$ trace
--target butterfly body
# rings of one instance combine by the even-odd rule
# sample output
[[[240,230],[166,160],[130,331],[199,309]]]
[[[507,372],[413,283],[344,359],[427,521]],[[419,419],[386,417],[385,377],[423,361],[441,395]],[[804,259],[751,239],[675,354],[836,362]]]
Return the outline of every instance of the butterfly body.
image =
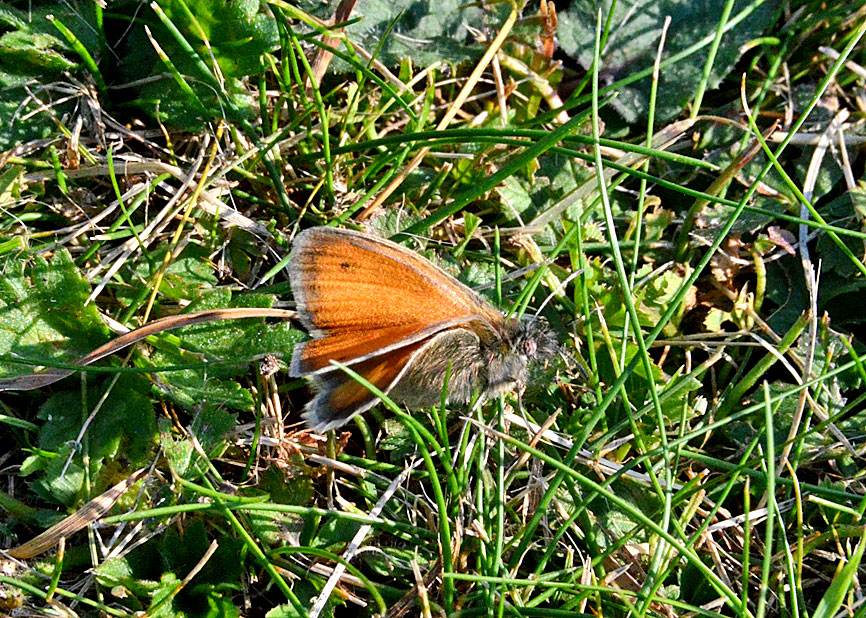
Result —
[[[466,286],[410,250],[389,241],[358,232],[323,227],[306,230],[295,238],[289,264],[290,282],[301,320],[314,339],[295,346],[291,366],[292,376],[311,376],[319,394],[305,408],[304,417],[317,432],[338,427],[378,402],[370,392],[331,363],[332,359],[347,365],[397,402],[414,409],[440,403],[447,374],[449,402],[466,403],[478,393],[487,399],[526,385],[531,360],[546,360],[558,352],[557,342],[543,320],[532,318],[509,319]]]
[[[503,319],[494,337],[485,338],[468,328],[454,328],[435,335],[424,349],[424,355],[418,355],[389,394],[395,401],[399,401],[410,407],[426,407],[440,402],[445,376],[449,375],[448,400],[454,403],[468,403],[479,390],[486,398],[495,397],[525,385],[529,375],[529,360],[538,356],[532,353],[538,340],[542,339],[546,355],[552,355],[555,341],[542,323],[532,320]],[[495,326],[485,325],[492,330]]]

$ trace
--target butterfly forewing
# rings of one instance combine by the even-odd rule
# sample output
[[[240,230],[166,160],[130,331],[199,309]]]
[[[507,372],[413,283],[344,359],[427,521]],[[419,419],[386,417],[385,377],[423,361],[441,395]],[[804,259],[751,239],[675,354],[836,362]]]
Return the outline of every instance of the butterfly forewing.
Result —
[[[316,339],[299,348],[293,359],[293,374],[298,375],[327,367],[331,358],[345,362],[387,348],[383,342],[411,344],[422,331],[436,331],[436,325],[446,328],[462,321],[486,322],[491,325],[503,320],[500,313],[471,290],[410,250],[385,240],[346,230],[314,228],[301,233],[295,240],[290,261],[290,277],[301,319]]]

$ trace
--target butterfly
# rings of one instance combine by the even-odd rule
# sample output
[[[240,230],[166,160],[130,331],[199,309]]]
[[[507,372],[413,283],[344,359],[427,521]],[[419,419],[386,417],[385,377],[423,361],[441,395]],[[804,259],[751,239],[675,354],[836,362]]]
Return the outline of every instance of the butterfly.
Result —
[[[477,393],[486,399],[526,386],[531,362],[546,362],[559,352],[558,341],[544,319],[535,317],[509,318],[469,288],[418,254],[390,241],[360,232],[318,226],[299,233],[294,240],[288,266],[290,283],[300,320],[313,339],[295,345],[289,372],[295,377],[310,376],[318,393],[306,406],[303,416],[313,431],[322,432],[339,427],[377,403],[377,397],[331,362],[347,365],[396,402],[415,409],[439,404],[448,375],[447,401],[467,404]]]

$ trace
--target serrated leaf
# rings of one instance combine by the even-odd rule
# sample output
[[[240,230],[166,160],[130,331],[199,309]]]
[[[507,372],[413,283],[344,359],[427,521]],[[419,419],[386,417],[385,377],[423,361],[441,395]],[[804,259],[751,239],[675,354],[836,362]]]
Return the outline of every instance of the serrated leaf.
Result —
[[[785,395],[780,401],[772,403],[774,422],[773,428],[776,444],[784,444],[790,433],[794,418],[798,415],[799,403],[799,398],[794,385],[778,381],[769,384],[769,393],[772,400]],[[811,431],[801,436],[805,447],[809,449],[823,449],[836,440],[826,428],[821,432]],[[745,441],[737,443],[746,444],[750,442],[757,432],[752,426],[741,425],[736,428],[737,436],[741,439],[745,436]],[[753,396],[756,404],[764,402],[764,389],[757,389]],[[761,410],[752,424],[756,427],[761,427],[764,412]]]
[[[275,546],[284,545],[299,545],[299,536],[303,528],[304,523],[300,515],[294,514],[265,511],[259,511],[251,510],[247,515],[247,520],[256,538],[269,545]]]
[[[152,115],[169,124],[189,130],[200,130],[209,119],[223,116],[224,106],[200,70],[200,62],[205,64],[214,80],[218,71],[223,96],[230,100],[238,114],[253,119],[256,101],[249,95],[245,84],[248,79],[260,73],[262,54],[277,48],[279,43],[276,21],[257,0],[163,0],[158,5],[192,47],[198,59],[191,56],[157,19],[150,23],[151,33],[176,69],[204,107],[192,101],[178,86],[174,79],[166,74],[167,67],[155,52],[141,20],[134,20],[125,39],[129,50],[118,67],[125,82],[139,82],[135,103]]]
[[[714,36],[725,3],[708,0],[665,0],[657,3],[643,0],[617,1],[611,21],[615,26],[602,53],[601,77],[605,83],[612,83],[653,66],[665,18],[670,15],[672,21],[667,36],[663,59],[682,51],[704,38]],[[660,77],[655,113],[656,120],[662,122],[676,115],[694,95],[701,80],[708,46],[662,70]],[[574,0],[567,9],[559,13],[558,39],[563,50],[587,69],[592,65],[596,26],[599,8],[598,0]],[[709,87],[714,88],[734,67],[742,52],[741,46],[761,34],[773,24],[779,1],[769,0],[756,7],[722,38],[710,77]],[[627,122],[633,123],[645,118],[648,110],[651,81],[647,78],[620,89],[617,97],[611,103]],[[738,0],[734,5],[732,17],[751,6],[746,0]],[[605,1],[604,20],[611,4]]]
[[[403,423],[395,419],[390,418],[386,418],[384,422],[383,429],[384,436],[378,441],[378,449],[389,454],[389,459],[393,462],[402,461],[413,452],[417,448],[410,432]]]
[[[101,404],[98,413],[91,419],[87,429],[87,453],[93,459],[116,457],[121,450],[134,466],[143,465],[149,458],[149,453],[156,440],[156,422],[152,404],[146,395],[150,387],[143,377],[133,374],[121,375],[108,394],[103,393],[113,380],[106,380],[102,387],[88,389],[87,409],[83,411],[80,391],[66,391],[55,394],[40,407],[39,417],[45,421],[39,436],[39,447],[47,451],[65,452],[64,447],[79,438],[84,420],[97,405]]]
[[[91,479],[107,483],[116,472],[117,464],[107,465],[103,463],[120,457],[137,467],[148,463],[157,438],[155,415],[152,404],[145,394],[149,389],[149,384],[142,376],[134,374],[121,375],[109,392],[104,392],[114,381],[108,377],[101,385],[93,383],[88,390],[85,404],[79,390],[61,391],[48,398],[39,408],[38,416],[43,422],[38,436],[39,454],[28,459],[27,474],[40,474],[32,486],[47,497],[67,505],[74,505],[82,494],[84,478],[83,456],[87,455],[91,464]],[[90,414],[98,405],[100,410],[94,415]],[[87,419],[86,432],[81,432]]]
[[[824,290],[823,284],[824,273],[834,272],[846,281],[855,277],[859,271],[856,263],[844,253],[840,248],[828,235],[824,234],[818,238],[816,249],[820,260],[822,276],[822,286],[820,290],[822,299],[826,301],[835,296],[836,289]],[[866,200],[866,193],[861,189],[853,189],[841,195],[821,208],[821,213],[828,224],[846,227],[853,218],[862,218],[862,214]],[[847,236],[842,236],[841,240],[850,250],[852,255],[856,257],[862,255],[864,251],[864,240]]]
[[[74,462],[66,466],[66,458],[57,456],[49,461],[41,478],[30,485],[35,492],[51,502],[58,502],[67,506],[73,506],[78,500],[85,476],[83,467]]]
[[[184,526],[182,535],[173,529],[121,557],[107,560],[96,568],[96,574],[101,584],[121,593],[118,599],[125,606],[131,609],[150,606],[152,615],[178,616],[217,616],[228,617],[239,616],[231,600],[240,588],[240,578],[243,571],[243,561],[238,559],[243,544],[240,540],[227,536],[218,537],[216,550],[207,562],[199,564],[212,543],[201,520],[193,520]],[[189,573],[197,566],[201,567],[193,578],[183,586],[178,587],[177,573]]]
[[[187,245],[178,257],[174,259],[166,270],[160,286],[160,293],[169,299],[188,300],[198,298],[203,292],[213,288],[217,281],[213,266],[208,257],[207,250],[199,245]],[[129,272],[128,279],[131,285],[118,288],[117,293],[119,298],[130,301],[134,299],[139,281],[152,279],[154,265],[160,265],[168,249],[167,245],[163,245],[150,252],[151,262],[141,260]]]
[[[704,328],[707,332],[714,333],[718,333],[725,332],[723,325],[726,322],[731,321],[731,317],[730,313],[717,308],[713,307],[708,312],[703,321]]]
[[[41,33],[17,31],[7,33],[0,37],[0,55],[3,59],[2,63],[14,65],[20,63],[29,64],[35,69],[42,69],[55,72],[75,69],[77,65],[59,52],[57,48],[65,50],[63,44],[55,37]]]
[[[183,32],[189,41],[197,46],[197,50],[202,57],[215,59],[219,65],[221,74],[228,78],[238,78],[257,73],[261,69],[260,58],[263,53],[278,48],[279,42],[276,20],[263,10],[259,0],[162,0],[159,5],[175,26]],[[208,44],[205,48],[205,38]]]
[[[23,118],[35,110],[35,103],[27,103],[22,108],[22,102],[27,96],[23,86],[31,81],[27,76],[13,74],[0,68],[0,127],[4,127],[0,134],[0,149],[5,151],[20,143],[48,137],[57,126],[43,114],[36,114],[25,121]]]
[[[21,187],[24,181],[23,177],[25,170],[24,166],[16,165],[8,165],[0,174],[0,206],[8,207],[12,205],[20,196]],[[0,102],[1,107],[3,102]]]
[[[161,442],[162,450],[172,470],[177,474],[183,477],[187,477],[192,470],[194,461],[199,458],[190,440],[176,440],[171,438],[170,434],[165,433]]]
[[[675,213],[659,206],[646,213],[644,224],[644,238],[647,242],[652,241],[659,241],[663,239],[664,233],[667,228],[675,222]]]
[[[272,354],[278,357],[290,358],[292,349],[297,342],[306,339],[306,335],[301,331],[292,327],[290,322],[270,324],[261,319],[244,319],[242,320],[225,320],[192,326],[176,330],[175,334],[191,345],[197,350],[223,358],[238,358],[241,351],[245,359],[250,360],[257,355]],[[234,297],[227,288],[218,288],[202,295],[185,309],[185,313],[212,309],[236,307],[257,307],[268,308],[273,306],[274,299],[273,295],[249,294]],[[228,370],[227,375],[237,375],[237,371]]]
[[[809,309],[809,297],[805,285],[805,281],[799,256],[785,256],[768,264],[767,271],[767,282],[765,298],[775,303],[779,307],[766,319],[770,326],[777,332],[787,332],[803,312]]]
[[[192,424],[192,430],[199,441],[205,453],[212,457],[222,456],[226,439],[233,433],[237,419],[236,415],[228,412],[224,408],[208,405],[204,405],[200,411],[195,417]]]
[[[320,527],[317,534],[311,543],[312,546],[327,549],[331,549],[342,546],[350,541],[357,532],[361,524],[357,522],[344,519],[330,519]]]
[[[510,176],[500,185],[495,189],[499,196],[506,216],[510,219],[515,219],[532,206],[532,200],[527,190],[523,187],[518,178],[514,176]]]
[[[248,411],[252,409],[253,399],[251,393],[232,380],[213,378],[206,366],[202,368],[180,370],[160,373],[153,387],[163,395],[168,397],[187,410],[193,410],[205,404],[216,406],[225,406],[235,409]],[[153,368],[176,366],[190,364],[190,358],[177,352],[160,350],[153,353],[150,359]]]
[[[108,330],[102,322],[94,305],[85,305],[90,289],[67,252],[61,248],[48,260],[38,257],[28,261],[8,257],[2,267],[3,275],[0,279],[0,356],[8,358],[21,358],[46,364],[68,363],[109,340]],[[33,366],[7,362],[0,362],[0,376],[7,377],[31,373]]]
[[[673,423],[678,423],[686,408],[685,418],[690,419],[705,413],[706,401],[699,397],[694,399],[691,394],[703,387],[702,382],[694,377],[688,376],[678,376],[668,381],[661,390],[660,395],[662,414]]]
[[[263,471],[259,477],[258,488],[267,493],[272,501],[280,504],[305,505],[310,504],[314,497],[315,493],[311,474],[301,454],[289,455],[280,467],[272,466]],[[298,475],[287,475],[283,466],[293,466]]]
[[[151,355],[147,362],[153,367],[168,367],[201,362],[203,367],[158,373],[157,387],[166,395],[186,409],[195,409],[207,404],[251,411],[253,404],[251,393],[229,378],[246,374],[254,357],[265,354],[272,354],[278,357],[290,357],[294,344],[306,338],[305,334],[294,328],[287,322],[268,324],[262,319],[245,319],[241,320],[224,320],[178,329],[172,333],[182,341],[182,347],[200,354],[197,358],[163,345]],[[274,299],[271,295],[245,295],[234,298],[229,289],[219,288],[201,296],[187,307],[188,312],[235,306],[256,307],[271,307]],[[207,361],[221,361],[208,367]]]
[[[0,150],[6,150],[20,143],[47,136],[56,128],[55,120],[74,108],[77,101],[51,105],[50,113],[40,109],[41,101],[33,99],[25,89],[26,85],[70,81],[64,74],[78,67],[80,59],[72,52],[67,42],[60,37],[57,27],[46,18],[49,13],[59,20],[92,52],[100,50],[100,41],[94,18],[94,5],[83,5],[73,8],[57,3],[35,3],[24,12],[6,3],[0,9],[0,83]]]
[[[352,14],[352,18],[361,18],[358,22],[349,25],[346,29],[349,38],[371,51],[379,49],[377,59],[390,66],[395,66],[404,58],[411,58],[414,63],[423,66],[437,61],[460,62],[481,57],[486,47],[472,32],[485,31],[489,28],[497,29],[505,18],[500,12],[486,11],[475,4],[454,0],[369,0],[358,4]],[[306,11],[324,19],[331,18],[339,0],[324,2],[315,0],[304,0],[296,4]],[[336,63],[335,70],[344,71],[348,68],[345,63]]]
[[[814,204],[829,194],[844,178],[844,173],[839,161],[838,153],[835,157],[825,150],[822,158],[818,159],[817,175],[815,177],[815,182],[810,199]],[[816,147],[808,147],[803,150],[802,156],[792,161],[797,184],[801,187],[809,173],[810,169],[816,162],[815,155]],[[847,156],[852,160],[856,160],[858,149],[847,147]],[[820,113],[810,117],[810,122],[819,123],[822,128],[827,125],[821,123]],[[810,88],[809,99],[815,93]]]
[[[177,575],[171,572],[166,572],[161,577],[158,586],[154,592],[152,602],[147,614],[156,618],[185,618],[184,613],[176,606],[177,602],[175,595],[175,590],[178,589],[181,583]]]
[[[25,477],[45,469],[47,462],[44,457],[34,454],[27,457],[22,463],[19,470],[21,476]]]

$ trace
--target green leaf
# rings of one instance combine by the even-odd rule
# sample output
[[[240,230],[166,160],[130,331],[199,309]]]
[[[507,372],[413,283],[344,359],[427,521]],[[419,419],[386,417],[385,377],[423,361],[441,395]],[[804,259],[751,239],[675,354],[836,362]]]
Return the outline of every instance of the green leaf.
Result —
[[[296,343],[307,338],[303,332],[292,327],[290,322],[281,322],[274,324],[268,324],[262,319],[244,319],[242,320],[225,320],[198,325],[176,330],[175,334],[194,349],[224,358],[243,358],[248,361],[257,355],[272,354],[278,357],[290,358],[292,349]],[[185,309],[185,313],[214,309],[237,307],[255,307],[268,308],[274,305],[273,295],[253,294],[234,296],[228,288],[219,288],[201,295]],[[228,370],[227,375],[237,375],[237,371]]]
[[[8,72],[0,66],[0,125],[4,130],[0,132],[0,149],[7,150],[20,143],[48,137],[57,126],[44,114],[28,115],[37,109],[35,102],[30,101],[21,106],[27,96],[24,86],[32,81],[26,76],[18,75]]]
[[[189,573],[199,562],[212,544],[203,520],[196,519],[190,525],[184,526],[182,537],[176,529],[167,530],[161,541],[159,550],[165,566],[169,570],[179,573]],[[239,539],[225,536],[218,539],[218,548],[209,562],[204,565],[191,582],[193,585],[204,584],[217,585],[225,583],[237,584],[243,571],[243,562],[237,558],[243,544]]]
[[[713,204],[702,209],[700,216],[700,225],[692,230],[691,235],[696,238],[701,238],[708,242],[712,242],[718,234],[721,229],[731,217],[733,211],[732,207],[720,204]],[[764,229],[773,222],[773,218],[767,215],[747,211],[740,214],[731,230],[731,234],[753,234]],[[773,212],[785,212],[784,201],[774,198],[767,198],[759,196],[755,201],[755,205]]]
[[[409,578],[413,577],[410,566],[413,560],[422,564],[421,568],[426,570],[431,568],[435,568],[433,564],[439,554],[423,553],[414,549],[382,546],[375,552],[363,552],[359,557],[360,561],[378,575],[382,577],[403,578]],[[422,563],[425,558],[430,562],[427,566]]]
[[[168,426],[162,433],[161,447],[170,467],[174,472],[182,477],[188,477],[194,471],[193,466],[194,462],[198,460],[198,455],[190,440],[172,439]]]
[[[322,525],[312,542],[312,546],[325,549],[337,549],[342,547],[352,539],[357,532],[361,525],[359,522],[351,521],[344,519],[329,519],[326,523]]]
[[[487,45],[478,41],[472,30],[480,31],[495,30],[505,17],[494,11],[486,11],[476,4],[453,0],[368,0],[358,4],[351,17],[361,19],[345,28],[350,40],[357,42],[371,52],[379,48],[377,59],[390,66],[396,66],[402,58],[410,58],[418,65],[425,66],[437,61],[458,62],[480,58]],[[338,4],[338,0],[323,2],[315,0],[303,0],[295,4],[304,10],[323,19],[331,18]],[[335,63],[335,71],[344,71],[348,68],[344,62]]]
[[[249,411],[253,406],[253,398],[250,392],[235,381],[215,378],[208,373],[207,367],[199,369],[189,369],[160,373],[155,382],[154,388],[157,393],[167,397],[188,410],[194,410],[204,405],[225,406],[235,409]],[[176,352],[166,351],[156,351],[151,355],[152,367],[157,368],[181,365],[190,363],[190,358]]]
[[[60,249],[48,260],[38,257],[28,261],[12,256],[3,260],[0,281],[0,356],[6,362],[0,362],[0,376],[7,377],[31,373],[32,365],[10,363],[9,359],[20,358],[44,364],[68,363],[109,340],[108,330],[102,322],[94,304],[84,306],[90,289],[66,251]]]
[[[205,404],[192,422],[192,430],[199,441],[205,453],[212,457],[217,457],[223,454],[226,439],[234,432],[238,416],[227,411],[223,408]]]
[[[509,219],[515,219],[532,206],[532,201],[528,191],[522,185],[516,176],[509,176],[496,190],[499,194],[504,211],[506,215]]]
[[[294,514],[264,511],[250,511],[247,516],[250,527],[256,538],[271,546],[292,545],[299,545],[299,536],[303,528],[303,521],[300,515]]]
[[[166,298],[172,300],[189,300],[197,298],[204,292],[214,287],[217,282],[213,266],[208,258],[207,249],[198,245],[189,244],[167,268],[160,286],[160,293]],[[155,270],[162,262],[169,247],[165,244],[150,252],[150,261],[139,261],[134,268],[128,271],[127,278],[129,285],[117,287],[117,297],[130,303],[135,299],[142,280],[152,280]]]
[[[241,615],[240,610],[231,599],[232,594],[226,594],[218,588],[210,586],[200,586],[192,588],[191,592],[200,596],[206,605],[206,610],[199,614],[204,618],[239,618]],[[191,611],[186,613],[191,616]]]
[[[217,550],[180,592],[171,598],[180,582],[179,575],[187,576],[196,566],[212,544],[202,520],[195,519],[185,525],[181,535],[176,529],[167,530],[163,535],[119,558],[109,559],[95,568],[99,582],[117,594],[117,600],[130,609],[149,606],[152,610],[165,600],[152,615],[186,617],[239,616],[231,599],[240,588],[240,580],[243,570],[243,562],[239,557],[242,550],[242,542],[229,536],[220,536],[217,540]]]
[[[526,173],[517,174],[506,178],[496,190],[500,197],[500,209],[507,220],[519,225],[554,207],[576,188],[579,182],[588,179],[589,173],[575,165],[565,156],[556,153],[546,152],[526,167]],[[536,236],[536,240],[540,245],[555,244],[552,224],[545,232]],[[564,217],[575,219],[581,214],[581,204],[577,202],[565,210]]]
[[[80,59],[71,50],[69,44],[60,35],[55,25],[45,17],[51,13],[68,28],[90,50],[100,50],[99,39],[95,23],[93,5],[81,5],[74,8],[55,3],[36,3],[23,11],[4,3],[0,8],[0,108],[0,150],[6,150],[20,143],[49,136],[56,127],[55,118],[59,118],[76,108],[77,100],[59,104],[51,103],[51,112],[47,113],[41,106],[50,102],[51,97],[37,94],[39,100],[34,100],[24,87],[36,84],[50,84],[60,82],[68,86],[69,78],[64,74],[78,69]]]
[[[157,440],[155,413],[148,397],[149,382],[138,374],[123,374],[111,387],[113,380],[110,376],[89,385],[86,404],[82,403],[82,393],[78,390],[61,391],[48,398],[39,408],[38,417],[43,421],[38,438],[39,454],[29,457],[25,467],[27,473],[37,476],[34,486],[47,497],[68,505],[76,504],[83,489],[84,475],[84,454],[88,455],[91,465],[91,474],[101,478],[101,484],[111,484],[117,466],[106,466],[101,462],[113,460],[121,455],[133,467],[139,467],[148,463]],[[89,420],[86,431],[82,432],[85,420]],[[98,404],[100,410],[91,417]]]
[[[47,500],[51,502],[56,502],[70,507],[78,504],[85,477],[84,470],[80,464],[74,462],[66,466],[66,457],[56,457],[49,460],[41,478],[32,483],[33,490]]]
[[[19,63],[29,64],[35,69],[44,69],[54,72],[76,69],[77,64],[71,61],[61,54],[58,48],[66,52],[65,47],[56,37],[47,34],[22,31],[5,33],[0,39],[0,57],[4,65],[13,66]]]
[[[778,308],[766,319],[769,324],[776,332],[787,332],[803,312],[809,309],[808,293],[805,286],[805,281],[799,256],[783,256],[782,258],[769,263],[767,269],[767,285],[765,298],[776,304]],[[822,279],[822,288],[825,283]]]
[[[148,462],[150,452],[156,441],[156,422],[152,404],[146,394],[150,387],[142,375],[126,374],[120,377],[106,395],[105,391],[113,381],[109,378],[104,380],[102,386],[88,389],[87,410],[82,410],[81,393],[77,390],[60,392],[49,398],[39,409],[39,418],[45,421],[39,436],[39,445],[43,450],[65,452],[64,446],[74,442],[80,435],[84,420],[97,405],[101,403],[98,413],[94,416],[87,427],[86,442],[88,454],[93,459],[116,457],[121,451],[134,467]]]
[[[783,394],[788,393],[780,402],[772,403],[774,414],[774,435],[777,444],[783,444],[788,439],[794,419],[798,416],[799,402],[799,396],[792,384],[777,381],[770,384],[769,389],[771,398],[776,398]],[[755,413],[754,417],[741,423],[733,423],[730,427],[723,430],[731,440],[738,440],[743,444],[748,444],[756,435],[762,431],[761,418],[763,414],[762,410]],[[812,431],[798,436],[806,448],[815,451],[826,449],[838,439],[826,428],[822,432]],[[764,401],[764,389],[757,389],[753,395],[754,403],[760,403]],[[837,412],[841,403],[835,402],[829,413]],[[862,431],[862,425],[858,425],[851,435],[856,435]]]
[[[642,291],[641,302],[638,307],[638,313],[641,318],[641,325],[651,329],[658,322],[661,316],[668,307],[678,292],[683,282],[689,274],[689,269],[685,268],[669,270],[659,275],[654,276],[649,279]],[[677,332],[677,325],[681,316],[675,315],[663,332],[667,336],[674,336]],[[652,270],[652,265],[647,265],[640,270],[639,274],[648,275]]]
[[[305,618],[290,604],[283,604],[272,608],[266,614],[266,618]]]
[[[278,48],[279,38],[275,20],[264,11],[259,0],[162,0],[159,5],[175,26],[183,32],[189,42],[194,44],[199,55],[204,59],[216,58],[222,75],[228,78],[241,78],[260,72],[260,55]],[[209,46],[205,47],[205,38]]]
[[[845,282],[850,281],[860,271],[852,261],[828,235],[822,234],[818,239],[816,247],[820,260],[822,277],[821,300],[825,302],[833,297],[835,289],[825,290],[823,288],[825,274],[836,273]],[[851,220],[859,220],[861,231],[862,229],[864,211],[866,211],[866,190],[856,186],[820,208],[821,214],[829,224],[844,227],[851,227]],[[862,255],[864,248],[864,240],[847,236],[841,236],[843,243],[848,246],[854,256]],[[856,313],[862,314],[860,310]]]
[[[643,236],[645,241],[659,241],[663,239],[664,233],[675,221],[675,213],[669,210],[658,207],[646,213],[644,219],[644,231]]]
[[[152,602],[147,614],[156,618],[184,618],[184,614],[177,606],[177,599],[172,597],[176,589],[180,586],[181,582],[177,575],[171,572],[166,572],[161,576],[158,588],[154,592]]]
[[[284,504],[301,505],[310,504],[315,495],[312,478],[302,456],[298,454],[286,456],[281,466],[271,466],[260,473],[257,489],[267,492],[273,502]],[[287,474],[283,466],[287,467],[291,473]]]
[[[390,418],[386,418],[383,427],[383,436],[378,443],[378,450],[384,453],[388,453],[389,460],[392,462],[400,462],[412,454],[417,447],[414,442],[410,431],[406,428],[405,424],[395,419]]]
[[[231,101],[237,110],[249,120],[255,115],[255,102],[246,89],[247,80],[261,73],[261,54],[277,49],[279,42],[276,22],[257,0],[163,0],[158,4],[209,71],[213,83],[220,82],[223,97]],[[157,55],[144,29],[145,20],[134,19],[125,40],[128,50],[121,60],[119,68],[123,82],[138,82],[135,103],[156,118],[170,125],[190,130],[199,130],[211,119],[223,117],[224,104],[200,69],[195,57],[185,50],[159,20],[155,18],[148,24],[153,36],[187,84],[207,109],[192,104],[187,94],[181,91],[173,77],[166,75],[167,67]]]
[[[207,404],[248,411],[253,408],[253,398],[250,392],[229,378],[248,374],[250,362],[258,355],[271,354],[277,357],[290,357],[294,344],[306,338],[305,334],[286,322],[268,324],[262,319],[245,319],[241,320],[225,320],[192,326],[174,331],[173,335],[181,340],[182,347],[202,355],[194,357],[162,344],[146,361],[151,368],[193,364],[197,362],[224,361],[210,366],[158,373],[156,388],[186,409],[198,409]],[[236,306],[251,307],[271,307],[274,300],[273,296],[253,294],[233,297],[229,289],[219,288],[201,296],[187,307],[187,312]]]
[[[670,15],[672,21],[667,36],[663,59],[682,51],[705,37],[714,35],[724,6],[723,2],[683,0],[666,0],[648,3],[637,0],[622,0],[617,2],[611,22],[613,26],[602,56],[601,77],[604,83],[613,83],[653,66],[665,18]],[[694,95],[701,80],[709,46],[705,47],[661,71],[656,106],[656,122],[663,122],[676,115]],[[562,50],[587,70],[592,64],[595,35],[599,4],[596,0],[574,0],[565,11],[559,12],[558,39]],[[772,25],[779,5],[778,0],[769,0],[762,3],[743,20],[723,35],[710,76],[709,88],[717,88],[720,82],[735,66],[742,52],[740,47],[761,34]],[[629,124],[644,120],[648,111],[651,81],[649,76],[620,90],[611,104]],[[735,2],[732,18],[751,3],[740,0]],[[603,11],[602,20],[608,16]]]

